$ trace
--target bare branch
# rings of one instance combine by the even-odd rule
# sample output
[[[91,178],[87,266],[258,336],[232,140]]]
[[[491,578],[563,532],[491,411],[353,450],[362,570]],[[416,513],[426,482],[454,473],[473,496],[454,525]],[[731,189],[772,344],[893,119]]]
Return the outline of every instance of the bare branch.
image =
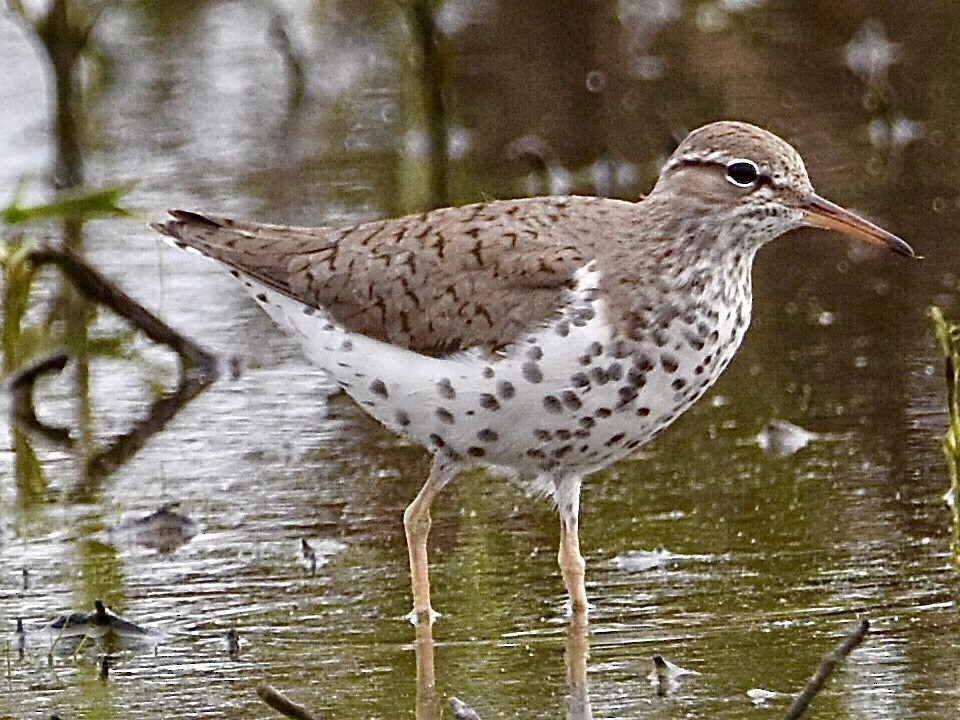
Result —
[[[868,619],[862,619],[854,630],[848,634],[840,645],[833,651],[824,657],[818,669],[801,693],[797,696],[782,720],[796,720],[801,717],[833,671],[863,640],[869,629],[870,625]]]
[[[287,717],[293,718],[295,720],[317,720],[317,717],[304,707],[290,700],[285,696],[266,682],[261,682],[257,687],[256,691],[261,700],[278,712]]]

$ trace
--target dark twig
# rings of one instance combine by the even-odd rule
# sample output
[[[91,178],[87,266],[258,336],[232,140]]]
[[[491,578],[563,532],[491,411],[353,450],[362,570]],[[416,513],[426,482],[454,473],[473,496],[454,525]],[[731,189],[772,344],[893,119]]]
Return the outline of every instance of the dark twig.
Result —
[[[109,446],[95,453],[86,463],[85,482],[76,487],[71,494],[71,499],[80,500],[88,497],[86,482],[105,477],[111,474],[123,465],[146,445],[147,441],[157,433],[187,404],[202,392],[211,382],[206,379],[188,379],[181,382],[174,391],[159,398],[152,403],[148,414],[132,426],[129,431],[113,439]]]
[[[289,107],[294,108],[299,106],[303,100],[305,87],[305,63],[302,56],[295,47],[283,18],[279,11],[275,9],[270,22],[270,37],[275,47],[283,59],[289,81]]]
[[[257,687],[256,691],[261,700],[269,706],[284,716],[292,718],[295,720],[317,720],[317,717],[304,707],[290,700],[285,696],[266,682],[261,682]]]
[[[129,321],[155,342],[169,346],[180,357],[184,375],[189,375],[191,370],[196,370],[201,378],[212,379],[218,375],[217,357],[198,344],[179,333],[137,302],[104,276],[76,255],[70,252],[51,248],[33,250],[27,258],[36,265],[55,264],[85,296],[108,307]]]
[[[818,669],[801,693],[797,696],[782,720],[797,720],[806,710],[813,699],[821,689],[832,672],[863,640],[869,629],[870,625],[868,619],[862,619],[854,630],[848,634],[840,645],[834,650],[823,658]]]
[[[11,394],[13,415],[16,422],[21,427],[38,432],[57,443],[69,446],[73,443],[68,428],[50,426],[44,423],[37,417],[33,400],[33,393],[36,380],[42,375],[63,370],[69,360],[69,355],[64,351],[60,350],[39,358],[19,369],[8,378],[8,385]]]

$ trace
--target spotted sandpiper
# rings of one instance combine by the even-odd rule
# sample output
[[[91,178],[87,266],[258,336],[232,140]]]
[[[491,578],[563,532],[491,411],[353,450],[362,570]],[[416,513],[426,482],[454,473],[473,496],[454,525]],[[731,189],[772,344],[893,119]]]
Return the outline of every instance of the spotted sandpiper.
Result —
[[[751,316],[751,264],[758,249],[768,241],[802,226],[830,229],[913,258],[912,248],[893,234],[815,194],[799,153],[786,142],[757,126],[729,121],[710,124],[691,133],[668,159],[651,194],[637,202],[573,196],[486,202],[340,228],[307,228],[260,224],[178,210],[155,229],[226,265],[271,316],[295,334],[313,360],[367,412],[394,431],[423,444],[434,456],[429,478],[404,513],[416,622],[431,622],[427,551],[431,503],[439,491],[465,469],[480,464],[555,502],[561,515],[559,563],[574,614],[585,614],[588,605],[578,535],[580,489],[583,478],[627,456],[664,429],[699,398],[722,373],[742,341]]]

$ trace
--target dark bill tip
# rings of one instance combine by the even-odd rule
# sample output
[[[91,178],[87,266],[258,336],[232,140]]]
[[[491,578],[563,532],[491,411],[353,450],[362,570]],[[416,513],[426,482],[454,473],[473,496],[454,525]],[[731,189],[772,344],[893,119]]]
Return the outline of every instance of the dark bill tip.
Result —
[[[836,231],[848,236],[876,246],[885,247],[902,256],[913,258],[919,258],[910,245],[900,238],[875,224],[815,194],[810,194],[799,203],[807,224],[813,227]]]

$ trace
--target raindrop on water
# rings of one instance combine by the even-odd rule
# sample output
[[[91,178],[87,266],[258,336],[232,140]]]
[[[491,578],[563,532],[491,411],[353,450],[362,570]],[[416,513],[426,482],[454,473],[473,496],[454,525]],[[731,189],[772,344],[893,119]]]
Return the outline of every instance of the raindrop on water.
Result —
[[[599,93],[605,89],[607,81],[607,75],[603,71],[597,70],[588,71],[586,78],[586,86],[588,90],[593,93]]]

